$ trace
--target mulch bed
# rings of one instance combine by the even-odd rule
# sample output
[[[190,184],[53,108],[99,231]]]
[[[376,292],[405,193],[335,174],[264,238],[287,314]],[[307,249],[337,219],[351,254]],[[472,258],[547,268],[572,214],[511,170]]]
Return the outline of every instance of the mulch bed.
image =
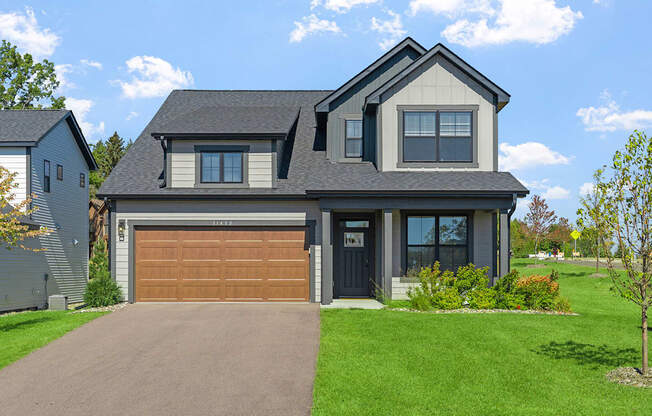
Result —
[[[104,307],[95,307],[89,308],[79,309],[71,313],[75,313],[98,312],[113,312],[121,309],[128,305],[128,303],[126,302],[122,302],[115,305],[108,306]]]
[[[542,311],[538,310],[516,310],[494,309],[473,309],[467,308],[448,310],[437,310],[423,311],[407,308],[384,308],[387,310],[419,313],[442,314],[453,314],[457,313],[474,314],[506,313],[523,314],[561,315],[568,316],[579,316],[579,314],[571,312]]]
[[[606,374],[606,378],[610,381],[625,385],[637,387],[652,388],[652,371],[648,371],[648,375],[644,376],[639,369],[631,367],[622,367],[615,369]]]

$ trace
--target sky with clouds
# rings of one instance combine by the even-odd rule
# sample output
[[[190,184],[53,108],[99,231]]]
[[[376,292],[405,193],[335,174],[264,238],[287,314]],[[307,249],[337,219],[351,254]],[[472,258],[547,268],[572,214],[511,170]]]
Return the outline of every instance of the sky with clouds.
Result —
[[[156,0],[128,1],[0,1],[0,36],[37,57],[54,61],[68,108],[74,111],[89,142],[107,137],[115,131],[125,138],[136,138],[173,88],[218,89],[336,89],[407,35],[429,48],[440,41],[511,94],[511,101],[499,114],[500,168],[510,171],[535,193],[544,196],[555,211],[574,220],[579,196],[591,190],[592,171],[608,162],[633,129],[647,130],[652,126],[652,83],[648,80],[652,69],[648,28],[652,2],[645,0],[269,0],[237,2],[188,0],[181,2]],[[520,201],[517,216],[524,214],[527,205]]]

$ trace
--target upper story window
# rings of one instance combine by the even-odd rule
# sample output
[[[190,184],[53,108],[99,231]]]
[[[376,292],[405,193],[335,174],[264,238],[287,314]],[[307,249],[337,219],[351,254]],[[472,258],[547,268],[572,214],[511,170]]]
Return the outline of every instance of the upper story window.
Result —
[[[346,120],[345,145],[345,156],[348,158],[358,158],[362,157],[362,120]]]
[[[206,151],[201,153],[200,161],[201,165],[200,170],[201,174],[200,179],[201,183],[243,183],[243,152],[210,152]]]
[[[57,180],[62,181],[63,181],[63,166],[58,164],[57,165]]]
[[[50,161],[46,160],[44,160],[44,166],[43,187],[43,191],[46,192],[50,192]]]
[[[469,111],[403,111],[403,162],[473,162],[473,112]]]

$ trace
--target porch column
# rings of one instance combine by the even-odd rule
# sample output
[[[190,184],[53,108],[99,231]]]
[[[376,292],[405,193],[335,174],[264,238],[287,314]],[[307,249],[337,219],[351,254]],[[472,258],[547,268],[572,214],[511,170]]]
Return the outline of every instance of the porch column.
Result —
[[[382,277],[384,296],[391,299],[392,291],[392,261],[393,257],[392,248],[393,241],[392,236],[392,209],[383,209],[383,226],[382,230],[383,234],[382,242],[383,246],[382,253]]]
[[[499,226],[500,230],[499,245],[499,277],[502,277],[510,272],[510,223],[508,211],[500,211],[499,218]]]
[[[333,295],[333,269],[331,232],[332,214],[330,209],[322,209],[321,214],[322,216],[321,220],[322,227],[321,231],[322,243],[321,286],[321,303],[326,305],[332,303]]]

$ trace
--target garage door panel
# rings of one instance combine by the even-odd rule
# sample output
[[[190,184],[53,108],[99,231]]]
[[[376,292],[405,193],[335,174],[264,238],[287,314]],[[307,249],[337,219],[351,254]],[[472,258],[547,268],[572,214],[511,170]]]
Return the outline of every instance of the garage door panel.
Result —
[[[276,227],[206,228],[179,227],[163,230],[139,227],[135,232],[136,264],[135,277],[136,301],[274,301],[309,301],[309,263],[305,228]]]

